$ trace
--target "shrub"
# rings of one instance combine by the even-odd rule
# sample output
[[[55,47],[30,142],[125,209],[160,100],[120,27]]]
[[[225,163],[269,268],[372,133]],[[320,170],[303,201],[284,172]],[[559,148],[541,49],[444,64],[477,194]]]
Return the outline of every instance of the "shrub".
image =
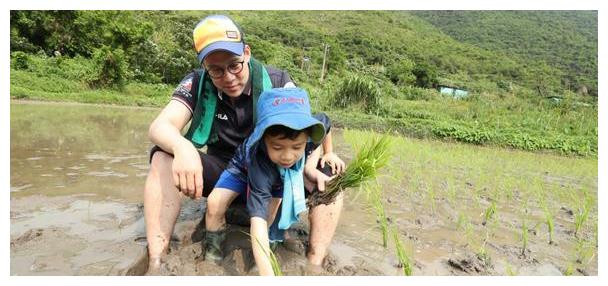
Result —
[[[21,70],[27,70],[29,67],[29,57],[26,53],[19,51],[18,52],[14,52],[12,55],[13,60],[12,65],[14,69]]]
[[[401,98],[407,100],[421,100],[428,101],[433,99],[437,97],[438,93],[436,90],[417,87],[411,86],[407,86],[400,88]]]
[[[116,87],[121,88],[125,86],[125,82],[129,77],[128,66],[123,49],[112,49],[106,45],[101,48],[95,50],[93,57],[96,71],[94,76],[89,80],[89,84],[93,87],[97,88],[110,87]]]
[[[412,85],[416,82],[416,76],[412,73],[414,68],[414,64],[411,60],[407,59],[402,59],[393,64],[388,67],[387,72],[387,76],[393,84],[401,86]]]
[[[332,101],[332,105],[337,107],[344,108],[354,104],[361,104],[367,113],[372,113],[377,110],[380,105],[380,98],[381,92],[377,85],[370,78],[354,75],[350,75],[340,82]]]
[[[438,77],[436,69],[430,65],[426,64],[417,64],[412,72],[416,79],[416,86],[424,88],[430,88],[434,87],[438,82]]]

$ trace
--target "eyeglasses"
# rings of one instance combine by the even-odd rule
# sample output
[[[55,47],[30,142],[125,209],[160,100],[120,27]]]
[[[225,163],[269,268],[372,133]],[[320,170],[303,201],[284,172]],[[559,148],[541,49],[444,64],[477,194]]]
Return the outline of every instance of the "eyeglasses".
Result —
[[[233,74],[237,74],[240,73],[243,69],[244,63],[244,59],[243,61],[237,62],[233,62],[228,65],[225,67],[220,67],[214,66],[207,68],[207,71],[210,77],[215,78],[220,78],[224,76],[226,69],[229,73]]]

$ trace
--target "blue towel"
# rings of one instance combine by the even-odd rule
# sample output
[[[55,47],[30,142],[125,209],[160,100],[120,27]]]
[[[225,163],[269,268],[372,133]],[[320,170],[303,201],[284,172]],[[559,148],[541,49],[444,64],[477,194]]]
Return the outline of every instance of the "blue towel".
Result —
[[[283,181],[283,197],[281,207],[280,219],[278,225],[279,229],[288,229],[290,226],[298,221],[298,215],[306,209],[304,189],[304,179],[303,175],[305,158],[303,157],[291,168],[283,168],[279,166],[279,172]]]

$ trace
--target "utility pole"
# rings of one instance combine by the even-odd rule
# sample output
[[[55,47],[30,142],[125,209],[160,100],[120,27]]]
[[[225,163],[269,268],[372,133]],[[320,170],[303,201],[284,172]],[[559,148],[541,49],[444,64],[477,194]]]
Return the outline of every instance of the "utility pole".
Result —
[[[307,55],[307,51],[308,51],[312,48],[309,46],[303,46],[302,49],[302,55],[301,66],[300,68],[303,72],[305,67],[306,67],[306,74],[308,74],[310,67],[311,64],[309,55],[308,57]]]
[[[329,47],[329,45],[328,44],[324,44],[325,47],[324,52],[322,67],[321,75],[320,80],[320,82],[323,82],[325,70],[326,58]]]
[[[306,58],[305,51],[305,47],[302,47],[302,57],[301,66],[301,70],[303,70],[304,66],[305,56]]]

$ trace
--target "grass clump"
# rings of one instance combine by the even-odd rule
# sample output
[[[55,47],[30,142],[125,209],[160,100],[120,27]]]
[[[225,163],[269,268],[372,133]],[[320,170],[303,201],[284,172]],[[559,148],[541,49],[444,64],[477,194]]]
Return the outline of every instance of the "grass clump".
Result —
[[[367,77],[355,75],[351,75],[343,79],[339,84],[336,92],[331,103],[334,107],[345,108],[355,104],[360,104],[366,113],[372,113],[378,109],[380,105],[381,92],[377,85],[375,84],[373,79]]]

